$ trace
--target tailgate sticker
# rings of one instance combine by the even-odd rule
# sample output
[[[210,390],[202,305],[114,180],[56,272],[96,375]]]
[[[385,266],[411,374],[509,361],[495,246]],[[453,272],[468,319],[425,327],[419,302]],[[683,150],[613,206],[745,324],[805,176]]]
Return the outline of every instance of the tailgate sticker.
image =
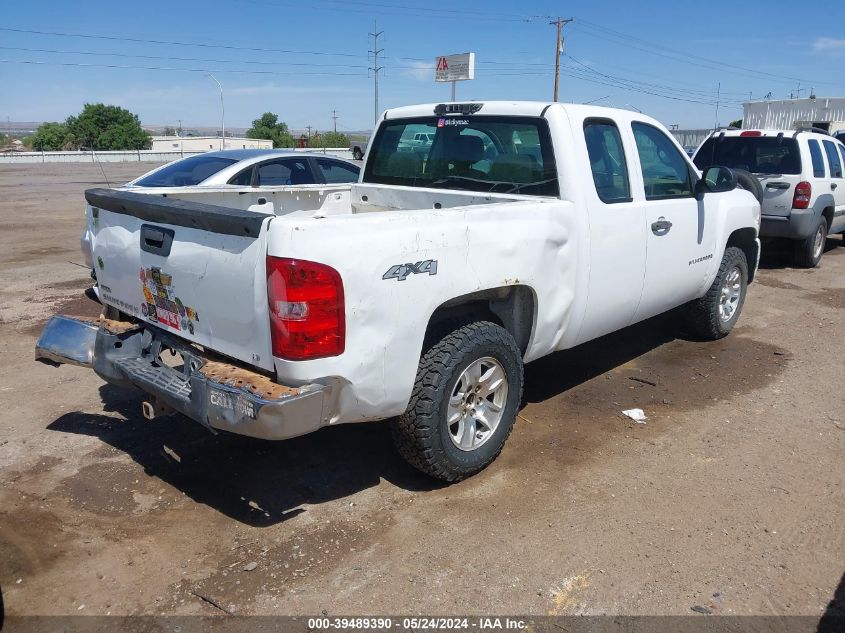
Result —
[[[199,322],[199,315],[193,308],[185,306],[176,294],[173,285],[173,277],[156,267],[140,268],[140,276],[144,301],[141,306],[141,313],[150,320],[170,327],[179,331],[186,330],[193,335]]]

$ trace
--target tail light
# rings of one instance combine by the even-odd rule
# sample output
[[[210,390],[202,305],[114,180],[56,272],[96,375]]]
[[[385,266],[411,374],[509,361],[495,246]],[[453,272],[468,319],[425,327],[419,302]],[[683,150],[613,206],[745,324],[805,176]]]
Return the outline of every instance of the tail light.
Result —
[[[792,207],[795,209],[806,209],[809,207],[812,189],[810,183],[805,181],[803,181],[798,183],[795,187]]]
[[[274,356],[290,360],[305,360],[339,355],[345,350],[345,312],[343,286],[339,273],[334,269],[323,264],[296,259],[268,257],[266,262],[268,294],[272,347]]]
[[[759,131],[753,130],[751,131],[744,131],[740,133],[741,138],[742,137],[761,137],[763,132]]]

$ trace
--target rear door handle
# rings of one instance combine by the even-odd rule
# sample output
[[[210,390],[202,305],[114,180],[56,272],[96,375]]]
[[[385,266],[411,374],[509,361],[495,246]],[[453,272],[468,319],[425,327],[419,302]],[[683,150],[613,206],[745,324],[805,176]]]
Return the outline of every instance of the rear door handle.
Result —
[[[766,184],[766,188],[771,189],[780,189],[782,190],[789,189],[790,185],[785,182],[770,182]]]
[[[667,234],[672,227],[672,223],[661,216],[659,219],[651,224],[651,230],[655,235],[660,236]]]
[[[835,183],[831,183],[831,189],[834,190],[837,188],[837,184]]]

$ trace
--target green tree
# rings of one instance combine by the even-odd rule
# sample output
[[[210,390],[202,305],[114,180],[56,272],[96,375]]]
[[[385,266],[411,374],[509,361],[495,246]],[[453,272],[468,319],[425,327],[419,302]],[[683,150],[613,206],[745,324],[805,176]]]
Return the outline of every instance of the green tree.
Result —
[[[735,120],[730,123],[728,127],[735,128],[741,128],[742,126],[742,119],[738,119],[740,120]]]
[[[349,147],[350,140],[348,136],[342,133],[329,131],[322,134],[318,133],[314,135],[309,139],[308,146],[312,148],[336,148],[340,147],[345,148]]]
[[[278,120],[278,115],[270,112],[265,112],[260,118],[253,121],[252,126],[246,133],[247,138],[258,139],[268,139],[273,141],[273,148],[289,148],[294,147],[295,143],[293,136],[290,133],[287,124]]]
[[[66,124],[54,122],[40,124],[32,138],[32,148],[38,151],[59,151],[66,148],[69,138],[69,132]]]
[[[120,150],[149,148],[151,141],[150,135],[141,127],[138,116],[121,107],[99,104],[85,104],[81,113],[77,117],[71,116],[65,122],[72,143],[78,148],[102,150]]]

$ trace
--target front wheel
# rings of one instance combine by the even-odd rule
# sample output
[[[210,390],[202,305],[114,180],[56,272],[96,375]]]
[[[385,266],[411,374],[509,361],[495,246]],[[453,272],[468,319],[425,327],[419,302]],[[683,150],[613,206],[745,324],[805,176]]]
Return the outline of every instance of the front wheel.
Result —
[[[421,358],[408,410],[391,424],[394,441],[401,455],[413,466],[432,477],[450,482],[458,481],[482,470],[497,457],[512,429],[521,398],[523,379],[522,359],[513,337],[503,328],[491,322],[475,322],[456,329],[427,349]]]
[[[688,303],[684,308],[688,328],[695,334],[705,339],[715,340],[726,336],[737,322],[747,294],[748,266],[744,252],[736,247],[728,247],[725,251],[716,278],[704,296]]]

